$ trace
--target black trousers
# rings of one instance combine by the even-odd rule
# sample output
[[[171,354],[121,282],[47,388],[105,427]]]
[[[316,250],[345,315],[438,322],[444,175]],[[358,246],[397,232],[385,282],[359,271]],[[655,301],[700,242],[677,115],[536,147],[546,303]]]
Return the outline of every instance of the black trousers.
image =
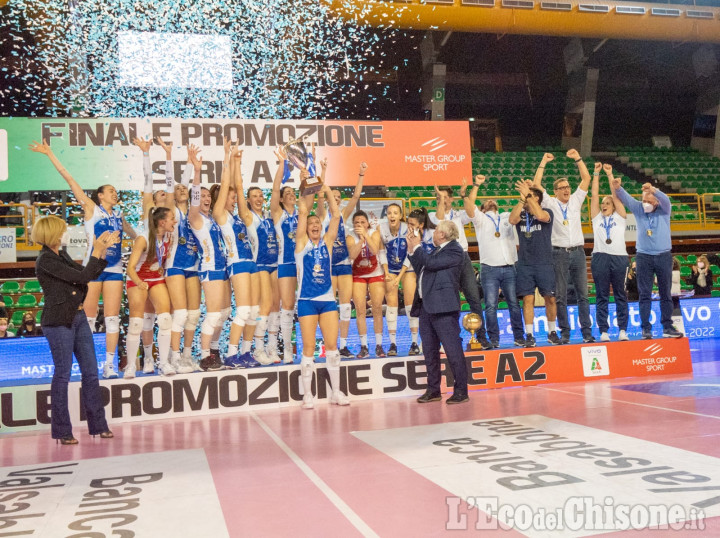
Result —
[[[467,386],[467,371],[460,333],[459,312],[453,312],[437,314],[428,313],[422,306],[419,318],[419,330],[423,345],[424,358],[428,377],[428,389],[432,392],[440,392],[441,368],[439,347],[442,345],[448,359],[449,365],[454,377],[454,394],[466,396],[468,391]]]

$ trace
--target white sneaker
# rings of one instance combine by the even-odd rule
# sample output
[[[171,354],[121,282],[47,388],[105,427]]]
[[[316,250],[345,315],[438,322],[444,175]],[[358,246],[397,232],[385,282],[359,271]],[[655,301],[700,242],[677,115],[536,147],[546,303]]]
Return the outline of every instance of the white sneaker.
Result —
[[[192,373],[194,370],[194,366],[191,359],[185,357],[181,355],[179,355],[171,361],[172,366],[174,367],[177,373],[182,374]]]
[[[177,373],[175,369],[171,363],[166,361],[161,361],[158,365],[158,369],[160,374],[164,376],[171,376]]]
[[[124,370],[124,373],[123,378],[126,379],[132,379],[136,377],[136,365],[134,361],[130,361],[126,366]]]
[[[312,394],[305,394],[303,397],[302,409],[313,409],[314,407],[314,402]]]
[[[605,342],[609,342],[610,340],[609,334],[607,332],[603,332],[600,337],[600,341]]]
[[[269,365],[273,362],[269,357],[265,351],[261,349],[257,349],[254,354],[254,357],[256,361],[262,365]]]
[[[149,360],[145,360],[143,368],[143,373],[148,374],[156,373],[155,372],[155,365],[154,360],[150,356]]]
[[[350,400],[348,398],[343,392],[339,391],[333,391],[329,399],[330,404],[341,406],[346,406],[350,404]]]
[[[625,330],[620,330],[618,337],[618,340],[621,341],[628,341],[629,339],[629,338]]]
[[[103,367],[103,378],[107,379],[116,378],[119,376],[115,370],[113,363],[109,362],[106,362]]]
[[[290,353],[286,352],[284,354],[283,364],[293,364],[294,362],[294,358],[291,352]]]
[[[270,364],[278,364],[282,362],[282,361],[278,354],[277,355],[277,350],[268,350],[266,353],[267,356]]]

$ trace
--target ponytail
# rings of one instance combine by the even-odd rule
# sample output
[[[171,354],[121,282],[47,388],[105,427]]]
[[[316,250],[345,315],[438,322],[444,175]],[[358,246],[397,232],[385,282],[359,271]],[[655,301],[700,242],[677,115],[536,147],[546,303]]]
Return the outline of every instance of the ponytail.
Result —
[[[417,220],[421,225],[424,230],[431,230],[436,228],[435,224],[431,220],[428,212],[426,208],[422,207],[412,210],[408,216],[408,218],[413,218]]]
[[[166,218],[170,212],[170,209],[166,207],[155,207],[150,210],[148,218],[148,233],[146,249],[146,262],[150,267],[157,259],[157,252],[156,247],[158,223]]]

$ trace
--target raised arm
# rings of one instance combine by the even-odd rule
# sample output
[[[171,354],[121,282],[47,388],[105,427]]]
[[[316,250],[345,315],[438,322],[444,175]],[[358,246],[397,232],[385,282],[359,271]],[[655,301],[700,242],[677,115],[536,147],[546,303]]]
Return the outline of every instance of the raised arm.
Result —
[[[193,164],[190,159],[191,152],[196,155],[199,152],[199,148],[196,146],[191,144],[187,146],[188,157],[185,168],[181,177],[181,184],[189,188],[190,183],[193,177],[193,173],[194,169]]]
[[[32,151],[44,154],[48,157],[53,165],[67,183],[76,199],[82,206],[84,210],[86,219],[91,217],[94,211],[95,203],[88,197],[80,186],[64,167],[53,153],[47,140],[43,140],[41,144],[34,140],[29,149]]]
[[[580,189],[587,192],[590,185],[591,177],[586,165],[579,154],[577,150],[571,148],[566,154],[567,157],[573,159],[578,169],[580,175],[581,181],[578,187]]]
[[[163,205],[171,210],[174,215],[175,205],[174,195],[175,189],[175,180],[172,159],[172,145],[163,141],[160,137],[156,137],[155,140],[165,151],[166,160],[165,165],[165,190],[166,194],[165,201]]]
[[[284,174],[285,162],[287,159],[287,155],[282,146],[278,146],[274,153],[278,160],[278,167],[274,178],[270,202],[270,210],[272,219],[276,223],[278,222],[282,214],[282,207],[280,203],[280,194],[282,179]]]
[[[444,201],[446,196],[447,196],[446,192],[440,190],[436,184],[434,187],[436,198],[436,220],[439,222],[445,220],[445,205]]]
[[[234,184],[237,195],[237,199],[238,213],[246,226],[250,227],[253,222],[253,215],[247,204],[243,186],[241,168],[241,164],[243,151],[236,148],[231,158],[234,163],[234,165],[231,170],[234,175]]]
[[[134,240],[137,236],[137,232],[135,230],[126,219],[123,215],[122,221],[123,231],[123,232],[128,235],[129,238]]]
[[[610,187],[613,203],[616,211],[621,218],[626,218],[626,211],[625,207],[618,197],[616,190],[613,185],[614,185],[614,179],[612,165],[608,163],[603,164],[603,170],[607,176]]]
[[[474,178],[473,186],[471,187],[470,194],[466,196],[463,196],[464,208],[467,215],[470,219],[474,218],[476,210],[476,203],[478,188],[485,182],[486,178],[483,174],[477,174]]]
[[[142,163],[144,182],[143,182],[142,205],[142,214],[143,220],[147,219],[149,211],[154,207],[153,194],[153,187],[152,168],[149,153],[150,148],[152,144],[152,140],[147,140],[140,138],[135,138],[132,143],[142,151]]]
[[[232,166],[234,172],[234,161],[231,157],[236,147],[232,145],[228,138],[224,138],[224,147],[225,155],[223,164],[223,168],[221,176],[221,185],[213,207],[213,219],[221,226],[225,224],[227,220],[227,215],[226,204],[230,186],[232,179],[232,172],[229,168]]]
[[[535,198],[529,196],[531,192],[530,189],[533,183],[528,180],[516,182],[516,186],[518,191],[527,204],[529,212],[534,216],[536,220],[543,222],[550,222],[551,218],[549,212],[541,207]]]
[[[354,212],[361,195],[363,186],[363,182],[365,174],[369,166],[364,162],[361,162],[358,177],[352,198],[349,201],[343,210],[342,215],[344,220],[348,220]]]
[[[666,194],[659,190],[654,187],[651,183],[647,182],[642,187],[643,192],[649,192],[652,194],[654,194],[658,201],[660,207],[663,211],[669,215],[671,212],[671,202],[669,198]]]
[[[309,213],[309,209],[305,198],[299,196],[298,201],[298,213],[295,242],[295,252],[297,253],[302,251],[306,245],[308,240],[307,231],[307,220]]]
[[[332,247],[338,233],[340,218],[340,211],[328,185],[324,183],[323,190],[325,193],[331,218],[325,234],[323,238],[329,250],[332,251]]]
[[[600,211],[599,190],[599,171],[602,164],[596,161],[595,165],[595,169],[592,180],[591,191],[591,218],[594,219]]]
[[[611,188],[622,204],[630,209],[634,213],[642,213],[642,203],[631,196],[621,187],[621,180],[617,177],[613,177],[610,182],[611,184]]]
[[[194,173],[193,182],[190,193],[190,205],[188,209],[188,219],[192,228],[197,230],[201,229],[203,224],[202,217],[200,213],[201,193],[200,179],[202,166],[202,158],[199,154],[199,149],[194,146],[188,146],[188,161],[192,164]]]
[[[314,214],[319,218],[321,222],[324,222],[327,212],[326,203],[325,205],[326,197],[326,192],[328,197],[332,196],[330,189],[326,190],[325,188],[318,192],[317,203],[317,208]],[[321,167],[320,180],[324,187],[325,184],[325,178],[327,166],[327,158],[325,158],[319,163]]]
[[[544,190],[542,186],[542,181],[544,174],[545,168],[548,162],[554,161],[554,155],[551,153],[545,153],[542,158],[541,162],[536,170],[533,181],[533,185],[538,188]]]

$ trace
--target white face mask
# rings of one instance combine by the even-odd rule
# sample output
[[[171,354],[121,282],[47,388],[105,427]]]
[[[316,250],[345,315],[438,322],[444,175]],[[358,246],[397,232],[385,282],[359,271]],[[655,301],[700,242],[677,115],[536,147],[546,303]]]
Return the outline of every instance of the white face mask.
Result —
[[[69,244],[70,236],[69,231],[66,230],[61,237],[60,242],[60,243],[62,247],[67,247]]]
[[[642,203],[645,214],[646,213],[649,213],[653,211],[654,211],[655,207],[654,205],[648,202],[644,202]]]
[[[697,264],[699,269],[703,269],[705,266],[706,265],[702,262],[700,262]]]

